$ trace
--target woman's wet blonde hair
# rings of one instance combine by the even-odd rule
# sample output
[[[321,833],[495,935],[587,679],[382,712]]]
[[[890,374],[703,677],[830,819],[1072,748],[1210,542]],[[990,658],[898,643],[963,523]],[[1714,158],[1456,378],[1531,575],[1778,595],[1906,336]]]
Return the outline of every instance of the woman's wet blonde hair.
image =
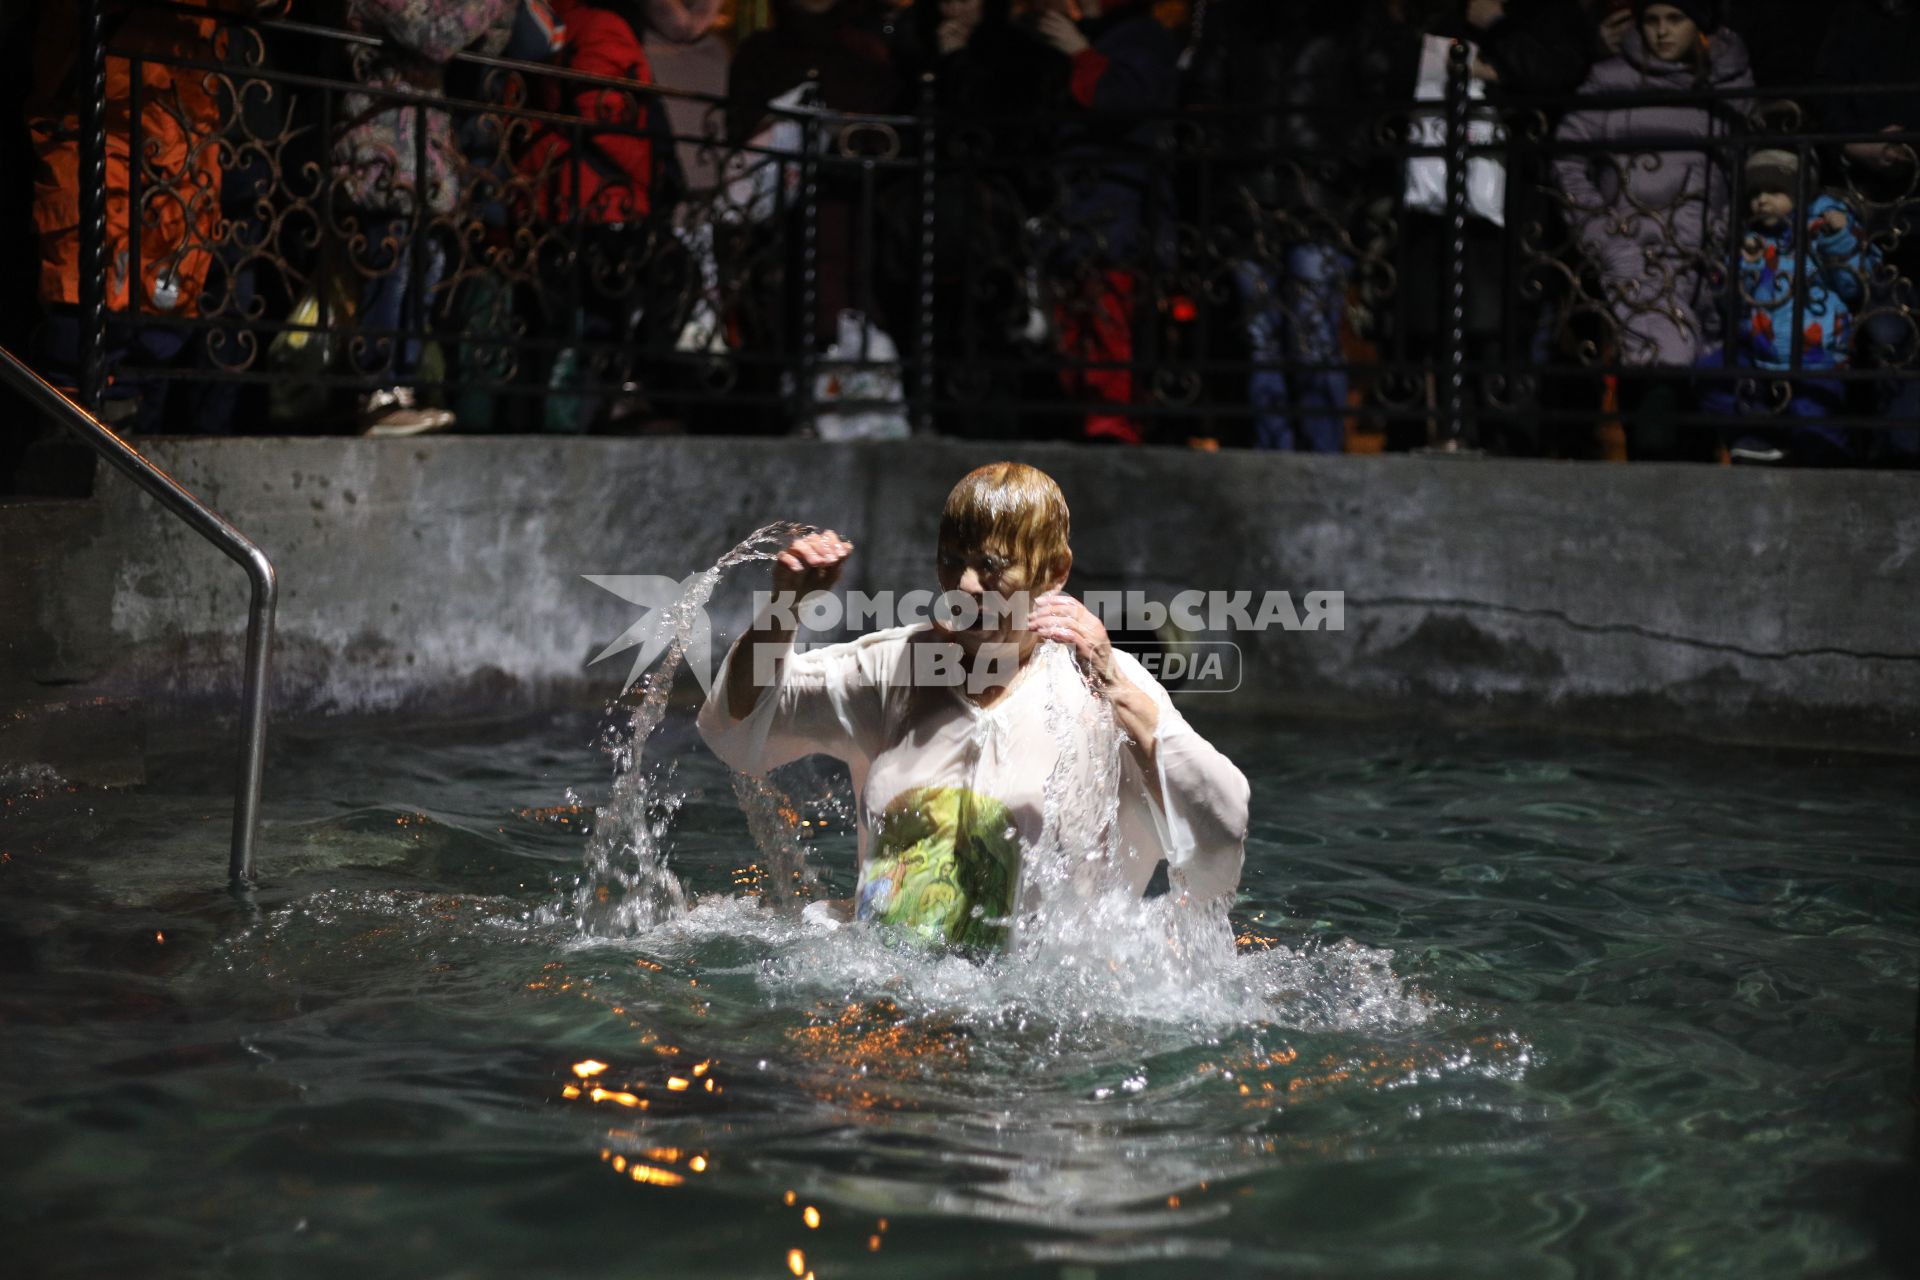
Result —
[[[1024,572],[1026,587],[1048,585],[1065,573],[1071,561],[1069,548],[1070,518],[1066,501],[1057,483],[1043,471],[1020,462],[1002,461],[978,467],[962,478],[949,493],[943,510],[939,535],[940,546],[971,550],[988,549],[1002,555]]]

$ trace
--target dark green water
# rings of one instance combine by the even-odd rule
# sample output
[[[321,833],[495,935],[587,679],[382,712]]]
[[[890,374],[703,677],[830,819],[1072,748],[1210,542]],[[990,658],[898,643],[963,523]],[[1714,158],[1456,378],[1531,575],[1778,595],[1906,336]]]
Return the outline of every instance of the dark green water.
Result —
[[[1233,962],[1188,991],[1122,965],[1094,980],[927,957],[871,936],[819,933],[735,895],[756,870],[723,772],[671,733],[655,754],[679,756],[674,863],[701,901],[691,917],[631,939],[585,940],[555,909],[581,858],[580,813],[554,812],[571,786],[590,804],[608,784],[589,722],[280,740],[269,777],[261,892],[250,909],[224,895],[227,757],[158,759],[142,791],[17,794],[0,819],[0,1240],[8,1275],[315,1276],[789,1276],[790,1249],[818,1276],[1697,1275],[1898,1274],[1885,1252],[1911,1224],[1909,1080],[1920,940],[1920,791],[1913,766],[1481,735],[1203,724],[1254,780],[1255,819]],[[851,842],[831,796],[807,809],[818,857],[845,888]],[[588,1058],[609,1096],[564,1096]]]

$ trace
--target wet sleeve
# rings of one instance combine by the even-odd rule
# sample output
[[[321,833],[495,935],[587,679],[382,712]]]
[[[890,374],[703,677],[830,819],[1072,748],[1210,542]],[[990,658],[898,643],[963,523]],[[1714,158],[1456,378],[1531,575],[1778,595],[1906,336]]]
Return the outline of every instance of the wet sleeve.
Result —
[[[1203,899],[1231,893],[1238,885],[1244,857],[1250,788],[1242,772],[1185,721],[1162,686],[1127,654],[1115,654],[1128,679],[1153,697],[1159,712],[1156,749],[1160,802],[1154,806],[1154,822],[1159,831],[1174,886]]]
[[[733,770],[756,776],[811,754],[827,754],[857,767],[869,761],[879,719],[879,691],[863,658],[863,647],[856,642],[791,654],[780,666],[777,682],[763,689],[748,716],[734,721],[726,705],[727,673],[734,661],[752,661],[750,656],[735,648],[717,672],[697,720],[697,728],[710,749]]]

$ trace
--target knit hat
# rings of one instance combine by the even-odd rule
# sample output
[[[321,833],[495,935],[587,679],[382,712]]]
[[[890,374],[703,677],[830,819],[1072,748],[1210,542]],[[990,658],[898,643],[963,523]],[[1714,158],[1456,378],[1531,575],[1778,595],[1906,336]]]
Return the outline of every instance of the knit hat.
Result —
[[[1718,30],[1721,24],[1719,0],[1633,0],[1633,13],[1636,24],[1642,21],[1646,9],[1656,3],[1666,4],[1678,9],[1693,21],[1702,34],[1710,34]]]
[[[1769,148],[1755,151],[1748,156],[1745,166],[1745,185],[1748,193],[1776,191],[1793,194],[1800,165],[1798,156],[1790,150]]]

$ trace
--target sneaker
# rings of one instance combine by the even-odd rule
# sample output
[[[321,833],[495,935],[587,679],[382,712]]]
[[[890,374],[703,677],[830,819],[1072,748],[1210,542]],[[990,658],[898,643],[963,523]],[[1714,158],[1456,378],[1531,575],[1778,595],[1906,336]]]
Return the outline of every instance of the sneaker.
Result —
[[[450,410],[416,405],[413,387],[399,386],[374,391],[365,396],[361,403],[360,414],[363,435],[370,437],[400,437],[417,435],[446,429],[454,424],[455,416]]]
[[[1785,452],[1777,446],[1757,437],[1743,437],[1732,445],[1728,452],[1729,461],[1737,463],[1777,464],[1785,459]]]

